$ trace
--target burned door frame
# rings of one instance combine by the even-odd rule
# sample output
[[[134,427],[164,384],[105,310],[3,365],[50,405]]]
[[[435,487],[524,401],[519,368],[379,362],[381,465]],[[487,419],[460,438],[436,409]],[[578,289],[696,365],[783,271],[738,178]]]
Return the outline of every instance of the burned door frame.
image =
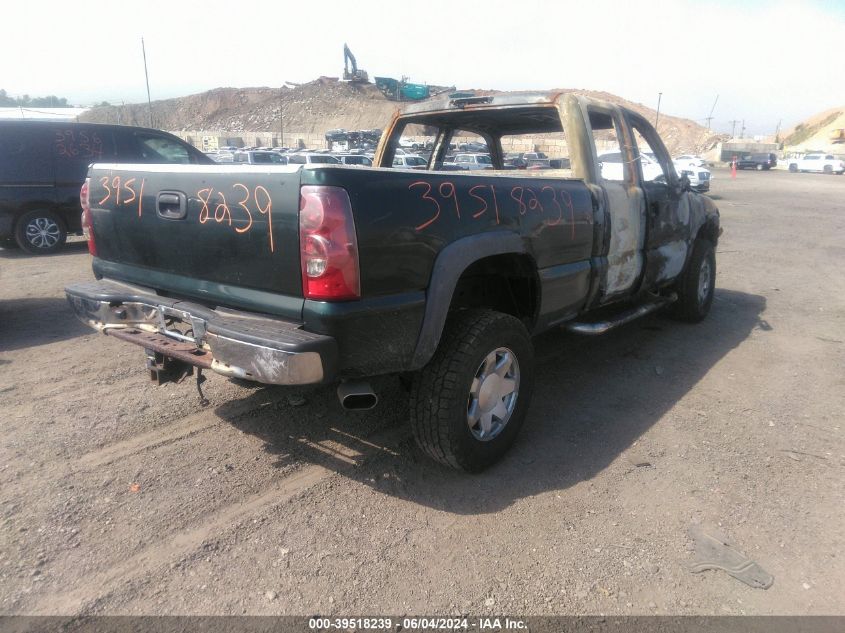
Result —
[[[640,288],[644,290],[649,290],[672,282],[682,271],[688,255],[690,238],[690,206],[688,192],[684,190],[675,170],[669,153],[654,127],[641,115],[626,112],[625,117],[631,136],[631,146],[635,154],[635,172],[639,188],[643,193],[646,212],[644,250],[645,263]],[[640,149],[636,141],[635,130],[645,139],[658,161],[665,175],[666,183],[645,180],[640,159]]]
[[[604,237],[600,254],[602,261],[598,292],[592,301],[597,305],[612,302],[631,295],[638,287],[644,267],[645,219],[645,198],[642,190],[637,184],[636,171],[631,168],[634,156],[631,150],[632,140],[626,121],[618,107],[579,100],[587,137],[581,140],[589,147],[589,158],[593,169],[584,169],[582,177],[599,186],[595,191],[602,193],[600,202],[605,220]],[[623,158],[623,181],[606,180],[601,176],[591,113],[610,117]]]

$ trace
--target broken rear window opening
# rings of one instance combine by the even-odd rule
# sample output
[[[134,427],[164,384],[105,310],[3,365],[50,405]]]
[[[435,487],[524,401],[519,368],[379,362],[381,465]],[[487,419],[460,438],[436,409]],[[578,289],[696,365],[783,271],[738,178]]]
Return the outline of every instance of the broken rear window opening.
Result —
[[[456,154],[471,153],[479,155],[474,161],[481,165],[490,165],[497,170],[529,169],[534,170],[568,170],[570,162],[568,146],[557,107],[552,105],[484,108],[422,114],[401,119],[393,130],[380,166],[391,166],[401,138],[434,138],[432,153],[428,161],[428,170],[448,170],[454,167]]]

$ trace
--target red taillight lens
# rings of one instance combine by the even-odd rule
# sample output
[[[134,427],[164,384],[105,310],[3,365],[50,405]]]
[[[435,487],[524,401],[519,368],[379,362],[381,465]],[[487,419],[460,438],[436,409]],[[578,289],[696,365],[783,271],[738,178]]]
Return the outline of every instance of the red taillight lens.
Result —
[[[357,241],[350,200],[344,188],[327,186],[302,186],[301,191],[300,218],[300,245],[303,292],[306,299],[329,300],[347,300],[360,298],[360,283]]]
[[[86,178],[80,190],[80,202],[82,209],[81,223],[84,236],[88,243],[88,249],[90,254],[96,256],[97,252],[94,235],[90,206],[89,190],[90,188],[90,178]]]

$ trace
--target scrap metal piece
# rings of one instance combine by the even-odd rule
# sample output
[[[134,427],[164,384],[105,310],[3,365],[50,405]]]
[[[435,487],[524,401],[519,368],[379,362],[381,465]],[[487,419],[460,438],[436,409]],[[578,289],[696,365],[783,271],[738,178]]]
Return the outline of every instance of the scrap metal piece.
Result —
[[[737,550],[727,536],[713,526],[693,525],[688,532],[694,543],[697,560],[690,566],[690,572],[697,573],[711,569],[722,570],[738,580],[754,588],[767,589],[773,585],[774,577],[766,571],[758,564]]]

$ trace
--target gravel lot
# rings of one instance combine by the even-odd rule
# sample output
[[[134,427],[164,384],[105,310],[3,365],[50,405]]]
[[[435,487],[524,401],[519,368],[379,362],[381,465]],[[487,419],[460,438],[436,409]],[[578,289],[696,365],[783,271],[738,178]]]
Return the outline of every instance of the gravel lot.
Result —
[[[192,383],[156,387],[147,379],[141,350],[92,332],[72,317],[61,290],[65,283],[91,277],[86,245],[78,241],[56,257],[30,258],[13,249],[0,252],[0,614],[523,614],[845,614],[845,441],[845,245],[845,177],[785,173],[717,171],[712,195],[721,208],[725,233],[719,246],[717,292],[712,313],[704,323],[690,327],[656,315],[592,341],[557,332],[538,339],[538,385],[520,443],[501,464],[477,477],[452,472],[426,460],[409,437],[406,395],[395,377],[374,381],[382,402],[372,413],[344,413],[331,388],[244,388],[213,374],[204,386],[210,405],[201,407]],[[689,572],[694,555],[688,529],[698,523],[717,526],[776,579],[769,590],[754,589],[719,571]]]

